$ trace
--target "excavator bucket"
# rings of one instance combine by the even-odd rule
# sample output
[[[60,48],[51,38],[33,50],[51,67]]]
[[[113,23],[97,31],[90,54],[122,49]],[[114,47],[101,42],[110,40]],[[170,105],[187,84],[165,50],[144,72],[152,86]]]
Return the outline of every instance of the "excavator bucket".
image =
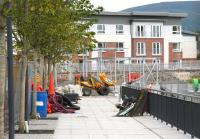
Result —
[[[105,73],[100,73],[99,75],[99,79],[107,86],[114,86],[116,82],[117,81],[112,81],[109,79],[107,77]]]

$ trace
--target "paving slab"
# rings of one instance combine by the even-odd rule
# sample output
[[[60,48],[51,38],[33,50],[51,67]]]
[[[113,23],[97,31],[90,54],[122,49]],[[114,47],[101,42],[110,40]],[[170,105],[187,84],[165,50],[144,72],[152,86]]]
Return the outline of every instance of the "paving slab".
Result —
[[[56,120],[54,119],[59,117],[59,113],[55,113],[57,114],[48,114],[47,118],[46,119],[42,119],[36,120],[33,119],[29,121],[29,130],[54,130],[56,129],[58,120]],[[15,139],[52,139],[54,138],[54,134],[47,134],[43,133],[45,134],[15,134]],[[17,127],[16,125],[16,129],[18,129]],[[52,120],[53,119],[55,120]]]
[[[118,111],[119,110],[115,108],[115,104],[118,102],[118,98],[114,96],[93,96],[89,97],[82,97],[81,102],[80,100],[78,105],[80,105],[82,109],[73,114],[59,114],[59,118],[56,129],[54,135],[53,139],[191,139],[191,136],[187,134],[185,135],[182,130],[177,131],[176,128],[171,128],[171,126],[152,117],[153,116],[146,115],[138,117],[115,117]]]

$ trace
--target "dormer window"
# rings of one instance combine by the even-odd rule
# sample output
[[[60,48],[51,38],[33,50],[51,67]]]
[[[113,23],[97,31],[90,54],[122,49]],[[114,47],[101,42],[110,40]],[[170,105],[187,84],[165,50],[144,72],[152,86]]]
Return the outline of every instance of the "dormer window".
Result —
[[[124,33],[123,29],[123,25],[119,24],[117,24],[116,27],[116,33],[119,34],[123,34]]]
[[[135,34],[136,32],[136,37],[145,37],[145,26],[143,25],[137,25],[136,27],[136,31]]]
[[[151,37],[161,37],[161,26],[159,25],[152,25],[151,28]]]
[[[105,25],[104,24],[101,24],[97,25],[97,33],[105,33]]]
[[[172,34],[180,34],[181,27],[177,25],[176,26],[172,26]]]

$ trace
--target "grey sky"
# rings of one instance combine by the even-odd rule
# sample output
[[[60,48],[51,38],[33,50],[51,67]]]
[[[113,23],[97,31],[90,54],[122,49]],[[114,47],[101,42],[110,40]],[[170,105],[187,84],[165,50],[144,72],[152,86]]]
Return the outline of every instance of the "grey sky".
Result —
[[[103,6],[106,12],[107,11],[119,11],[127,8],[139,6],[147,4],[156,3],[170,1],[196,1],[194,0],[90,0],[93,5],[98,6]]]

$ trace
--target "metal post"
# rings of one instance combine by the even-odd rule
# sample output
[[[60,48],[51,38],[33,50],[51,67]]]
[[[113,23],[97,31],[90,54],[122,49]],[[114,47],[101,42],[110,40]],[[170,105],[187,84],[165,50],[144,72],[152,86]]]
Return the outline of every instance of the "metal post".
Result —
[[[156,58],[157,62],[157,69],[156,73],[157,71],[156,79],[156,83],[158,86],[159,82],[158,79],[159,73],[158,75],[159,69],[159,63],[157,59]]]
[[[102,50],[101,48],[100,57],[100,72],[102,72],[102,63],[103,65],[102,60]]]
[[[85,77],[84,72],[84,67],[85,69],[84,62],[84,53],[83,51],[82,60],[82,71],[83,77]]]
[[[97,69],[97,79],[98,79],[100,67],[100,57],[99,48],[98,51],[98,57],[97,62],[98,60],[97,65],[98,68]]]
[[[14,139],[14,132],[15,134],[14,125],[14,101],[13,84],[13,50],[12,33],[12,22],[10,17],[8,17],[6,23],[7,21],[7,57],[8,73],[8,97],[9,113],[9,139]],[[10,2],[8,5],[8,8],[10,8]]]
[[[130,68],[131,62],[131,58],[129,58],[129,63],[128,72],[130,75]]]
[[[143,68],[142,66],[143,70],[142,68],[143,78],[142,82],[143,80],[142,84],[144,88],[145,84],[144,82],[145,82],[144,76],[145,72],[145,68],[144,70],[145,66],[144,63],[145,65],[144,60],[143,58],[143,64],[142,62],[143,66],[142,64]]]
[[[124,65],[123,70],[124,82],[126,81],[125,78],[125,61],[124,59],[124,63],[123,67]]]
[[[87,58],[87,49],[86,51],[86,55],[85,60],[86,58],[85,62],[86,60],[85,67],[85,72],[87,78],[88,76],[88,65],[87,61],[88,63]]]
[[[115,52],[115,81],[117,81],[116,74],[116,49]]]

